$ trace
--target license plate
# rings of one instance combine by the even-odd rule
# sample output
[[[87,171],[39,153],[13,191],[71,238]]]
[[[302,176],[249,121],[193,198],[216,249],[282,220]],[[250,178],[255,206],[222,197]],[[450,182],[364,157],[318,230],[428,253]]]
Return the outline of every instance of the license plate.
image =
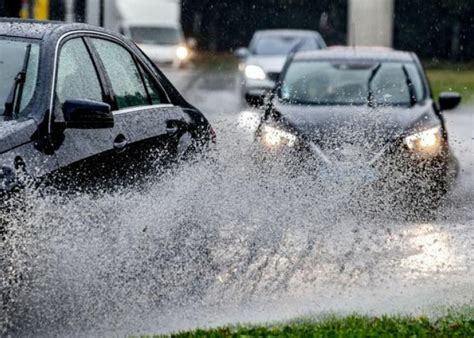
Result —
[[[344,166],[335,166],[333,167],[327,167],[321,168],[320,172],[320,176],[323,182],[346,183],[367,184],[371,183],[377,180],[378,176],[377,172],[374,168],[370,167]]]

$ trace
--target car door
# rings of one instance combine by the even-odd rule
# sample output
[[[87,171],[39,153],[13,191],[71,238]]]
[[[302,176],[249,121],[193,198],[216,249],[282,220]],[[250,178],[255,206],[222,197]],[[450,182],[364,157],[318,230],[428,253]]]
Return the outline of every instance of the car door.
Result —
[[[121,153],[121,165],[136,178],[142,172],[156,169],[164,165],[176,156],[176,152],[178,141],[186,132],[186,123],[181,108],[173,105],[155,78],[137,56],[121,42],[98,38],[92,38],[91,42],[100,58],[111,85],[115,100],[114,115],[116,123],[123,129],[127,144],[127,148]]]
[[[98,67],[93,60],[91,52],[83,37],[74,37],[64,43],[61,47],[57,63],[57,73],[54,97],[54,104],[53,140],[60,169],[55,180],[63,186],[77,186],[96,189],[98,185],[105,185],[110,183],[112,165],[111,160],[115,152],[114,148],[121,134],[119,126],[106,129],[66,129],[62,109],[63,104],[68,100],[84,99],[107,103],[109,96],[103,78],[98,71]]]

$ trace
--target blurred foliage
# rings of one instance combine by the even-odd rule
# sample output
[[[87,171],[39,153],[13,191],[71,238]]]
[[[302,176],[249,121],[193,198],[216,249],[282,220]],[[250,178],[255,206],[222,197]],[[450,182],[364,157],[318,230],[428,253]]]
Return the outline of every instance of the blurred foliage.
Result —
[[[416,52],[422,59],[443,59],[468,62],[474,58],[474,0],[395,0],[395,29],[394,44],[395,48]]]
[[[183,24],[186,34],[197,38],[202,49],[225,51],[248,45],[255,30],[270,28],[298,28],[319,30],[329,45],[346,44],[347,34],[347,22],[348,0],[197,0],[183,0]],[[398,49],[414,51],[424,59],[436,58],[460,61],[470,61],[474,56],[474,0],[395,0],[395,9],[394,46]]]
[[[182,18],[184,30],[187,34],[198,38],[201,47],[205,49],[218,50],[229,50],[241,46],[247,46],[254,32],[260,29],[283,28],[296,28],[317,30],[321,32],[326,40],[332,44],[345,44],[347,16],[347,0],[250,0],[183,0],[183,14]]]

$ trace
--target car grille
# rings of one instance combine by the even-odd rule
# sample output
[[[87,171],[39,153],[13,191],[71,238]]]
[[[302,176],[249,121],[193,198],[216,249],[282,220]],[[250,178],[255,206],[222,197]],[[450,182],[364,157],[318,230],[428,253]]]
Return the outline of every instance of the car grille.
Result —
[[[271,72],[267,73],[268,78],[271,80],[275,82],[279,80],[280,74],[279,72]]]

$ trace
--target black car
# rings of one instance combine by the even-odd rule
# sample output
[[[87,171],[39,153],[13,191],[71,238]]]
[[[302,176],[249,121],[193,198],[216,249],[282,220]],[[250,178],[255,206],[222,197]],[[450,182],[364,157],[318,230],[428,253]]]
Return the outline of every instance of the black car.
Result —
[[[432,207],[438,205],[441,196],[447,191],[457,172],[457,162],[450,149],[442,111],[455,108],[461,101],[460,95],[452,92],[442,94],[438,103],[434,102],[427,79],[417,56],[412,53],[373,48],[348,48],[340,47],[321,51],[297,53],[288,60],[277,87],[267,101],[264,115],[255,135],[264,150],[265,157],[274,160],[283,158],[294,165],[317,172],[319,178],[325,182],[340,183],[349,180],[362,187],[387,187],[399,197],[415,197],[408,200],[417,204]],[[402,190],[407,193],[399,194]]]
[[[214,131],[202,113],[186,101],[160,71],[135,44],[118,35],[99,28],[87,25],[5,19],[0,20],[0,189],[4,194],[18,186],[20,176],[57,182],[63,186],[88,183],[101,184],[118,183],[146,170],[168,163],[193,151],[198,151],[215,141]]]

